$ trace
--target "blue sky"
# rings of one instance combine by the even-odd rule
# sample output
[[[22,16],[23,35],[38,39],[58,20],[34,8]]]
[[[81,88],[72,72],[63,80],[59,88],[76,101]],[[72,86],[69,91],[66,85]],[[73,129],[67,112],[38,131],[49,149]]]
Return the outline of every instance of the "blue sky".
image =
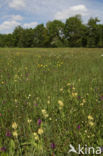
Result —
[[[65,19],[71,16],[73,16],[77,14],[81,14],[84,22],[85,22],[91,17],[99,17],[99,18],[103,24],[103,0],[0,0],[0,33],[11,33],[17,25],[20,25],[25,28],[35,27],[36,25],[41,23],[45,23],[48,21],[56,19],[60,20],[65,21]]]

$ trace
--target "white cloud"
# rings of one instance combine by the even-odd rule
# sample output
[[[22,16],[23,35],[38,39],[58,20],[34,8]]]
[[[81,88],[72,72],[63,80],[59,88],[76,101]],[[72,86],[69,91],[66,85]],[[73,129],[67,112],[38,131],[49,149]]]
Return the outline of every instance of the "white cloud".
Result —
[[[23,27],[26,28],[33,28],[39,24],[36,22],[30,22],[32,23],[27,23],[23,24]]]
[[[0,25],[0,32],[4,33],[8,33],[12,31],[16,26],[20,25],[20,23],[16,21],[12,21],[14,20],[10,21],[5,21],[1,24]]]
[[[11,19],[17,21],[22,21],[23,19],[24,18],[20,15],[11,15]]]
[[[70,8],[60,11],[59,11],[55,14],[54,18],[56,19],[63,20],[71,16],[73,16],[77,14],[80,14],[84,16],[88,15],[88,10],[85,5],[75,5],[77,6],[68,7]]]
[[[36,22],[26,23],[22,24],[19,22],[15,20],[11,20],[9,21],[5,21],[1,24],[0,25],[0,33],[6,33],[4,34],[9,33],[11,33],[14,29],[16,26],[20,25],[25,28],[33,28],[37,26],[39,24]]]
[[[85,5],[76,5],[78,6],[74,6],[70,7],[70,10],[76,11],[80,11],[87,12],[87,9]]]
[[[10,0],[9,6],[10,8],[14,8],[14,9],[18,10],[22,8],[25,8],[26,4],[25,5],[25,0],[12,0],[11,2]]]
[[[23,16],[19,15],[6,15],[1,17],[3,18],[1,19],[5,20],[9,20],[10,22],[10,20],[21,21],[23,20]]]

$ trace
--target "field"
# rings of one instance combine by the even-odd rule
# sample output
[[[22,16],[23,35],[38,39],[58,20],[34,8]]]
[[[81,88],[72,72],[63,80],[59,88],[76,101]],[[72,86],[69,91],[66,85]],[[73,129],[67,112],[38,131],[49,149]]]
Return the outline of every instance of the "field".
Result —
[[[100,147],[103,149],[103,55],[103,49],[88,49],[78,48],[68,49],[70,48],[60,49],[17,49],[18,48],[10,49],[6,48],[4,49],[0,49],[0,156],[64,156],[73,155],[73,153],[68,153],[71,143],[76,149],[79,143],[81,146]]]

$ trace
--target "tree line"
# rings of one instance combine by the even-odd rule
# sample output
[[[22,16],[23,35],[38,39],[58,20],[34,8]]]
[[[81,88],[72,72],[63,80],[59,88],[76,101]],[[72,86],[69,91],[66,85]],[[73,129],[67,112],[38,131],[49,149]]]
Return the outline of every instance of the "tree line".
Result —
[[[45,26],[42,24],[37,25],[35,28],[24,28],[20,26],[18,26],[14,29],[13,33],[9,34],[0,34],[0,47],[25,47],[23,48],[30,47],[84,47],[93,48],[97,47],[102,48],[103,46],[103,24],[98,23],[101,21],[97,18],[90,18],[87,23],[88,24],[83,24],[82,19],[80,15],[76,15],[76,16],[71,17],[66,20],[65,23],[59,20],[55,20],[47,22]]]

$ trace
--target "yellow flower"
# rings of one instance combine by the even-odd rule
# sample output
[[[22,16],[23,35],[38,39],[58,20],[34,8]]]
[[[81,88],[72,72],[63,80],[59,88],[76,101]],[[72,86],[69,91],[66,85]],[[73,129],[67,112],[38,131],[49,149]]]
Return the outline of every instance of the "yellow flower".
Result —
[[[17,131],[15,131],[11,134],[13,134],[13,136],[17,138],[18,136],[18,135]]]
[[[46,114],[46,110],[44,108],[42,111],[43,114]]]
[[[37,136],[37,133],[35,132],[32,134],[35,136]]]
[[[33,121],[30,119],[28,119],[27,122],[30,123]]]
[[[70,86],[72,84],[68,83],[67,82],[67,86]]]
[[[83,103],[87,102],[85,101],[87,100],[83,99]]]
[[[77,97],[78,94],[75,92],[76,93],[72,93],[73,98],[74,97]]]
[[[33,134],[35,139],[35,140],[39,140],[39,138],[38,134],[34,132]]]
[[[50,122],[52,119],[53,118],[49,118]]]
[[[44,108],[42,111],[43,116],[46,118],[49,116]]]
[[[44,129],[40,128],[38,130],[38,134],[41,135],[42,135],[44,131],[42,130]]]
[[[59,110],[62,110],[64,108],[60,106],[59,105]]]
[[[90,115],[88,115],[88,120],[93,120],[93,117]]]
[[[39,136],[35,136],[35,138],[34,136],[35,140],[39,140]]]
[[[92,126],[94,126],[94,123],[91,121],[89,121],[89,125]]]
[[[63,107],[64,105],[64,103],[60,100],[59,99],[58,103],[60,107]]]
[[[61,93],[63,90],[63,88],[60,88]]]
[[[85,103],[81,103],[80,106],[83,106],[84,104]]]
[[[50,100],[48,100],[47,103],[50,104]]]
[[[72,89],[75,90],[74,86]]]
[[[17,101],[19,100],[15,99],[15,103],[19,102]]]
[[[12,122],[12,127],[13,129],[17,129],[18,126],[16,122],[14,122],[13,124]]]

